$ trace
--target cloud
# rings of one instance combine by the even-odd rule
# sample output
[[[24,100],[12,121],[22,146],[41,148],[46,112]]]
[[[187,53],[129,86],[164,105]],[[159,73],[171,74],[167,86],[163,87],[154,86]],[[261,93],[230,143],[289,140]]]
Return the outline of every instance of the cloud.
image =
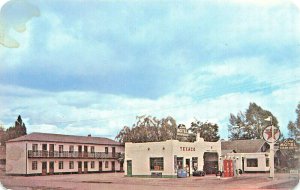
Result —
[[[43,127],[49,131],[56,131],[66,134],[71,131],[77,134],[93,133],[112,137],[125,125],[131,126],[135,121],[135,116],[149,114],[159,117],[174,116],[178,122],[188,125],[195,118],[216,122],[221,126],[222,138],[227,136],[227,123],[229,114],[245,110],[250,102],[255,102],[274,113],[278,118],[281,126],[285,127],[288,120],[293,120],[297,97],[300,70],[299,63],[299,39],[300,28],[299,9],[289,2],[275,1],[249,1],[241,3],[235,0],[225,1],[200,1],[190,1],[184,4],[165,2],[107,2],[91,1],[87,3],[58,1],[48,1],[30,2],[40,8],[41,14],[39,18],[28,22],[26,34],[19,39],[23,46],[16,49],[5,49],[0,46],[0,106],[1,104],[0,117],[5,126],[13,123],[19,113],[23,116],[30,131],[41,131]]]

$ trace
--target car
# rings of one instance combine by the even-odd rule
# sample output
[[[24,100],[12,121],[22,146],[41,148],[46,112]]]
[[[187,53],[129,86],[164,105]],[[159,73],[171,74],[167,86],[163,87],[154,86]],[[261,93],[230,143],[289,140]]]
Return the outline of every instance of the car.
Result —
[[[204,176],[207,174],[203,171],[194,171],[192,175],[195,176]]]

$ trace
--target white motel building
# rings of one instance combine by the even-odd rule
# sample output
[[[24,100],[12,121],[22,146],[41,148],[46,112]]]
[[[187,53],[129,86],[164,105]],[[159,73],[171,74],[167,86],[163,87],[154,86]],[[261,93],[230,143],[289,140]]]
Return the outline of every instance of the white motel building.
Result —
[[[202,170],[206,168],[212,168],[216,169],[219,168],[219,156],[221,156],[221,141],[215,142],[205,142],[198,134],[196,142],[181,142],[177,140],[169,140],[162,142],[134,143],[125,143],[125,160],[124,164],[125,168],[125,176],[152,177],[177,177],[177,169],[185,169],[191,174],[195,170]]]
[[[77,173],[104,172],[112,172],[123,171],[123,166],[124,146],[118,142],[106,138],[87,136],[76,136],[55,134],[39,133],[31,133],[31,134],[19,137],[8,141],[6,145],[6,174],[11,175],[47,175],[54,174]]]

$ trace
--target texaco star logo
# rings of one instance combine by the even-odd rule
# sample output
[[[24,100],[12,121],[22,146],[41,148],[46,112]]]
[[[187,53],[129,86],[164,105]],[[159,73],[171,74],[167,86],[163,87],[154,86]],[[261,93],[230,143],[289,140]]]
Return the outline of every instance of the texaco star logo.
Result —
[[[271,143],[271,142],[275,142],[279,139],[280,135],[280,131],[277,127],[273,126],[268,126],[268,127],[265,128],[263,132],[263,136],[264,140]],[[272,134],[272,127],[273,127],[273,137]]]

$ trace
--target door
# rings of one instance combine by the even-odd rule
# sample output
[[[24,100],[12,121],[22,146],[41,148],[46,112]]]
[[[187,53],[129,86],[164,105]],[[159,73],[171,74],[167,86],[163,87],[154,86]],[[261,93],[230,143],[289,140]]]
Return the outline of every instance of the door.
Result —
[[[47,157],[47,144],[42,144],[42,155],[43,157]]]
[[[47,173],[47,162],[42,162],[42,175],[46,175]]]
[[[51,161],[49,163],[49,172],[50,174],[54,174],[54,163],[55,162]]]
[[[242,170],[244,173],[244,157],[242,157]]]
[[[112,171],[115,171],[115,162],[113,161],[111,162],[112,166]]]
[[[49,144],[49,157],[54,157],[54,144]]]
[[[120,164],[120,170],[122,173],[123,169],[123,161],[121,161]]]
[[[103,165],[102,167],[102,161],[99,161],[99,170],[101,173],[102,170]]]
[[[186,167],[187,175],[190,176],[190,159],[186,159]]]
[[[127,176],[132,176],[132,161],[131,160],[127,160]]]
[[[78,173],[82,173],[82,161],[78,161]]]
[[[84,157],[87,157],[88,155],[88,146],[84,146]]]
[[[84,163],[84,173],[87,173],[88,171],[88,162],[86,160]]]
[[[115,148],[116,147],[112,147],[112,156],[114,159],[115,156],[115,151],[116,153]]]

